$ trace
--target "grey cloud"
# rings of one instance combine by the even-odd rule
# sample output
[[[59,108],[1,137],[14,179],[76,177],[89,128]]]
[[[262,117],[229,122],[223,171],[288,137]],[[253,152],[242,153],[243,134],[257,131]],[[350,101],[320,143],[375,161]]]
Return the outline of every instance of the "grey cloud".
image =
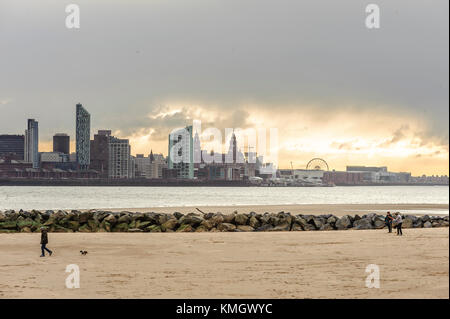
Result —
[[[64,28],[64,4],[57,0],[31,1],[3,0],[0,6],[0,49],[2,53],[0,85],[4,95],[18,97],[6,118],[0,118],[0,127],[7,131],[23,131],[27,116],[40,119],[41,136],[48,139],[55,131],[74,130],[74,104],[80,101],[91,111],[94,128],[108,127],[129,134],[148,128],[155,128],[155,138],[162,138],[167,126],[185,126],[187,110],[166,118],[151,120],[145,116],[172,101],[190,101],[213,110],[222,109],[226,115],[213,121],[230,127],[245,126],[250,115],[243,108],[249,102],[266,110],[294,115],[313,110],[320,124],[327,120],[327,114],[347,107],[349,112],[363,113],[368,110],[383,113],[407,114],[423,119],[430,128],[420,133],[423,139],[448,144],[448,1],[379,0],[382,18],[380,30],[367,30],[364,25],[366,3],[352,0],[334,1],[247,0],[137,1],[77,1],[81,8],[81,29],[75,31]]]

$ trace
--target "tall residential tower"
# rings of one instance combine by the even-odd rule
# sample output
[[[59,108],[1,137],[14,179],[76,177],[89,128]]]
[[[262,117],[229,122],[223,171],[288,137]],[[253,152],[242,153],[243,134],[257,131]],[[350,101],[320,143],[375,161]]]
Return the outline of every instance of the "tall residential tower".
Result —
[[[33,119],[28,119],[27,128],[25,131],[24,152],[24,161],[31,163],[33,168],[39,168],[39,164],[38,141],[39,141],[38,134],[38,122]]]
[[[83,104],[77,104],[76,107],[76,159],[80,169],[88,169],[90,162],[90,115],[82,105]]]

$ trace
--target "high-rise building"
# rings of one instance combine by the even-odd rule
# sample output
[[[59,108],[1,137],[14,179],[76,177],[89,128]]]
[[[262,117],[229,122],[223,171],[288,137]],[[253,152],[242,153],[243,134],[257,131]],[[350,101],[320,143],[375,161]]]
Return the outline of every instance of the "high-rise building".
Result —
[[[109,171],[108,178],[133,178],[134,170],[134,159],[132,159],[130,154],[131,150],[128,139],[121,139],[111,136],[109,139],[109,145],[108,150],[109,156],[108,171]]]
[[[32,163],[32,168],[39,168],[39,160],[38,143],[39,139],[38,134],[38,122],[33,119],[28,119],[27,128],[25,131],[24,146],[24,158],[25,162]]]
[[[88,169],[90,162],[90,114],[86,110],[81,104],[77,104],[76,107],[76,156],[78,165],[82,169]]]
[[[188,127],[181,129],[175,131],[169,134],[168,166],[169,170],[174,170],[176,173],[176,177],[180,179],[194,179],[193,142],[193,126],[188,126]]]
[[[24,160],[24,135],[0,135],[0,157],[8,155],[13,159],[18,160]]]
[[[58,152],[69,155],[70,153],[70,136],[64,133],[58,133],[53,136],[53,152]]]
[[[97,134],[94,135],[94,139],[90,141],[90,168],[95,170],[99,172],[101,177],[108,177],[109,171],[109,142],[111,135],[111,130],[99,130]]]

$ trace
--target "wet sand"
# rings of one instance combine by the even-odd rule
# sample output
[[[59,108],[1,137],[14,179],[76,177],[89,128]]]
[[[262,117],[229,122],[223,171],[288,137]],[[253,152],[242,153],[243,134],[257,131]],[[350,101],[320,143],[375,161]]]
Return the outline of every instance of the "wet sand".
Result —
[[[40,258],[39,233],[0,234],[0,298],[445,298],[449,298],[449,228],[433,228],[429,229],[405,229],[403,238],[388,233],[384,230],[366,230],[295,232],[239,233],[49,233],[49,247],[55,251],[52,257]],[[77,289],[65,288],[66,270],[67,264],[77,264],[80,269],[81,288]],[[370,264],[377,264],[380,268],[380,289],[365,287],[366,267]],[[81,249],[88,250],[88,255],[82,257],[79,253]]]

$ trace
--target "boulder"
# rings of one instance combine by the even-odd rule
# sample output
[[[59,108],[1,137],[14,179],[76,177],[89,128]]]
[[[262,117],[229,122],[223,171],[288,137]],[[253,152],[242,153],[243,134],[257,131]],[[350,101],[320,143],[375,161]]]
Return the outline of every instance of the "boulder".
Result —
[[[183,224],[175,231],[178,232],[190,232],[194,231],[194,229],[191,225],[187,224]]]
[[[376,216],[378,217],[374,218],[373,223],[374,228],[379,229],[381,229],[385,227],[386,225],[383,217],[381,216]],[[357,222],[356,220],[355,223]]]
[[[113,225],[117,223],[117,221],[116,217],[112,214],[108,214],[103,220],[103,222],[106,222],[110,224],[111,225]]]
[[[180,218],[179,223],[182,224],[190,225],[194,227],[195,227],[201,224],[201,223],[204,219],[198,215],[191,213]]]
[[[78,228],[78,231],[81,232],[85,233],[90,232],[91,232],[91,229],[90,229],[88,224],[84,224]]]
[[[263,225],[259,227],[255,230],[258,231],[270,231],[275,227],[270,224],[261,224]]]
[[[423,225],[424,228],[431,228],[432,227],[432,223],[430,221],[426,221]]]
[[[209,231],[211,229],[215,226],[211,219],[206,220],[202,221],[202,222],[199,227],[201,226]]]
[[[412,219],[409,218],[405,218],[403,219],[402,228],[412,228],[414,223]]]
[[[235,224],[238,225],[245,225],[247,224],[248,218],[245,214],[236,214],[235,218],[234,219]]]
[[[239,225],[238,224],[237,229],[241,231],[248,232],[254,231],[254,228],[248,225]]]
[[[177,219],[181,219],[179,218],[183,217],[183,214],[179,212],[175,212],[174,214],[173,212],[173,216]]]
[[[152,224],[153,223],[149,221],[145,221],[137,220],[139,221],[134,221],[134,225],[131,225],[133,229],[134,228],[144,229],[146,228]]]
[[[98,222],[92,219],[89,219],[87,223],[89,227],[92,230],[90,231],[97,232],[99,227],[99,226]]]
[[[92,211],[89,211],[85,212],[81,212],[78,219],[80,223],[86,223],[93,218],[94,213]]]
[[[7,220],[6,215],[5,216],[4,212],[0,212],[0,222],[3,222]]]
[[[332,215],[333,216],[328,217],[326,222],[328,223],[326,224],[329,224],[333,226],[335,225],[338,219],[337,217]]]
[[[224,222],[224,223],[219,224],[217,227],[218,230],[224,232],[234,231],[236,228],[237,227],[233,224]]]
[[[317,216],[313,216],[312,218],[312,222],[309,223],[315,227],[315,229],[320,229],[324,223],[321,218]]]
[[[162,230],[160,226],[156,225],[151,225],[147,227],[146,230],[146,231],[151,232],[162,232]]]
[[[197,227],[195,231],[196,232],[208,232],[208,229],[204,226],[201,225]]]
[[[327,224],[322,224],[322,225],[319,230],[323,231],[327,231],[334,230],[334,228],[331,224],[325,223]]]
[[[113,227],[113,232],[127,232],[128,230],[128,224],[125,222],[121,222],[123,223],[119,223]]]
[[[291,225],[292,224],[287,223],[286,221],[285,223],[277,225],[278,226],[275,226],[271,229],[268,231],[290,231]]]
[[[233,223],[235,219],[235,215],[237,214],[234,213],[232,214],[223,215],[223,222],[225,223],[229,223],[229,224]]]
[[[348,215],[344,215],[346,216],[343,216],[337,220],[335,225],[338,230],[340,230],[347,229],[352,227],[352,223]]]
[[[149,221],[153,224],[158,224],[159,220],[159,214],[158,214],[154,212],[147,212],[143,214],[142,215],[138,213],[137,213],[135,218],[133,218],[137,221]]]
[[[173,220],[173,215],[165,214],[167,213],[163,213],[159,215],[157,221],[158,224],[161,225],[168,221],[171,217]]]
[[[31,216],[24,219],[18,220],[16,221],[17,225],[18,228],[21,229],[26,227],[31,228],[31,226],[35,223],[31,218]]]
[[[292,226],[291,231],[303,231],[303,230],[302,226],[296,223],[295,222]]]
[[[359,220],[356,220],[353,224],[353,228],[358,229],[356,230],[365,229],[373,229],[374,227],[372,224],[372,217],[367,217]]]
[[[213,226],[215,227],[219,224],[224,222],[224,220],[225,220],[223,215],[219,213],[217,214],[210,219],[210,222],[211,220]]]
[[[72,221],[74,220],[70,221],[69,220],[67,227],[67,228],[72,230],[74,231],[78,231],[79,226],[79,222],[77,221]]]
[[[161,227],[162,231],[166,232],[168,230],[175,230],[178,224],[178,220],[175,218],[171,218],[161,225]]]
[[[439,221],[433,221],[432,223],[432,227],[441,227],[441,222]]]
[[[107,221],[105,220],[104,219],[100,225],[100,228],[107,232],[111,232],[112,226],[111,228],[111,224]]]
[[[9,221],[13,221],[17,220],[17,219],[20,215],[19,213],[14,211],[15,210],[7,210],[9,211],[5,211],[6,220]]]
[[[132,213],[129,215],[131,219],[131,221],[145,221],[149,220],[147,218],[146,212],[145,214],[141,212],[134,212],[136,213]]]
[[[20,232],[29,233],[33,232],[32,231],[30,227],[22,227],[24,228],[20,229]]]
[[[130,223],[132,219],[130,215],[126,214],[123,215],[119,217],[117,222],[120,223],[124,223],[128,224]]]
[[[249,219],[249,223],[248,221],[249,226],[253,227],[251,228],[256,228],[260,226],[260,222],[259,221],[255,216],[251,216]]]

